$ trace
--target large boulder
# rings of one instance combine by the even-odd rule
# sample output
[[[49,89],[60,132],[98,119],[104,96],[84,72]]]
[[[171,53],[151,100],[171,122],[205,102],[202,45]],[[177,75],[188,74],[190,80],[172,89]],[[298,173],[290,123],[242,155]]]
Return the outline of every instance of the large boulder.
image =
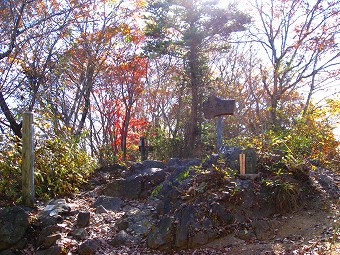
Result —
[[[71,209],[69,205],[67,204],[65,199],[56,199],[51,201],[50,201],[48,205],[44,208],[42,212],[39,213],[38,218],[38,223],[42,226],[46,227],[47,226],[53,225],[62,221],[64,216],[70,213]]]
[[[0,251],[7,249],[13,246],[19,242],[24,236],[26,231],[29,226],[29,217],[27,212],[20,207],[14,206],[16,207],[6,208],[0,210]]]
[[[171,248],[174,237],[174,226],[172,217],[164,216],[160,221],[158,225],[149,233],[147,239],[147,246],[153,249],[162,249]]]
[[[154,188],[165,180],[166,175],[165,171],[161,168],[147,168],[137,174],[132,175],[124,179],[117,179],[108,184],[104,190],[104,195],[114,197],[120,197],[133,199],[146,198],[151,193]]]
[[[94,208],[98,208],[98,207],[102,206],[107,210],[115,211],[119,211],[120,210],[122,205],[122,201],[120,198],[114,197],[103,196],[99,196],[96,200],[93,205]]]

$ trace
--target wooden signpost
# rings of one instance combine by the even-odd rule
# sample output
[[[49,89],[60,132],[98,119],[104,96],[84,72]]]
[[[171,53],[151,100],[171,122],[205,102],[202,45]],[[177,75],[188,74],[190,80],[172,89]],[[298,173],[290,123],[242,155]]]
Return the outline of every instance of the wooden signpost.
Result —
[[[216,117],[218,117],[217,122],[217,148],[220,149],[222,145],[222,116],[225,115],[232,115],[234,114],[235,104],[235,100],[224,100],[219,98],[215,96],[210,96],[207,101],[206,100],[203,104],[203,111],[205,118],[210,119]]]
[[[235,107],[235,100],[224,100],[219,98],[215,96],[210,96],[207,101],[203,102],[203,111],[205,118],[210,119],[218,116],[217,123],[217,147],[220,152],[222,148],[222,115],[233,115]],[[231,154],[235,154],[236,158],[230,162],[232,168],[239,169],[240,175],[252,177],[256,177],[258,175],[256,170],[256,166],[257,162],[255,150],[249,148],[244,150],[241,149],[234,152]]]
[[[25,112],[23,116],[22,140],[23,144],[22,149],[22,186],[23,204],[27,206],[33,206],[35,198],[34,181],[34,153],[33,130],[33,113],[29,112]]]

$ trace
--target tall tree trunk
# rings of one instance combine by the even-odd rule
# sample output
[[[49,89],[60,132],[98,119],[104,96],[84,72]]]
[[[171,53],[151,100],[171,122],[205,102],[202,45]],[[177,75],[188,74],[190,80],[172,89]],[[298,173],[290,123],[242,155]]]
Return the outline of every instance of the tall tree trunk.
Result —
[[[189,67],[190,77],[191,99],[191,111],[189,120],[188,125],[187,144],[187,148],[185,152],[185,157],[190,157],[195,156],[195,145],[196,145],[199,127],[198,126],[198,121],[199,99],[199,88],[200,84],[199,75],[199,68],[197,51],[197,47],[194,43],[191,47],[189,55]]]
[[[81,118],[78,125],[76,135],[80,135],[85,125],[85,122],[89,112],[91,104],[90,98],[92,90],[93,84],[94,69],[94,65],[93,63],[89,63],[86,72],[86,78],[84,82],[84,87],[83,96],[82,94],[84,101],[84,107],[83,109]]]
[[[127,149],[127,138],[129,125],[131,114],[131,107],[127,107],[126,113],[125,114],[125,118],[123,124],[121,135],[121,148],[123,152],[123,161],[127,160],[126,159]]]
[[[8,122],[11,129],[17,137],[21,138],[22,136],[22,130],[21,132],[22,123],[18,124],[15,119],[8,106],[4,98],[2,91],[0,91],[0,107],[4,114]]]

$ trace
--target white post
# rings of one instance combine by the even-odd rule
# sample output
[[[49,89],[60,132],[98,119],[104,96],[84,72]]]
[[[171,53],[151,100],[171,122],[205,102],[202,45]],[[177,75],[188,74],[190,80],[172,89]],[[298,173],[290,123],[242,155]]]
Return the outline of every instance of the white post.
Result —
[[[34,152],[33,129],[33,112],[25,112],[23,115],[22,142],[23,140],[22,155],[22,186],[23,204],[27,206],[33,206],[35,198],[34,181]]]

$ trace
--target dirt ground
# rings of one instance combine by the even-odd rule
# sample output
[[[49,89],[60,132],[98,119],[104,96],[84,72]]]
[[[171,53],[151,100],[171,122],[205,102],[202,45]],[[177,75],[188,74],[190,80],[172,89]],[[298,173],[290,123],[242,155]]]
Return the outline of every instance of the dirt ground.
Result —
[[[305,205],[300,208],[296,211],[283,216],[278,216],[278,222],[280,223],[274,231],[273,235],[266,240],[251,242],[246,242],[236,238],[232,235],[222,238],[207,245],[207,247],[223,249],[227,243],[230,249],[226,250],[226,254],[244,255],[263,254],[273,254],[277,255],[282,254],[306,254],[315,255],[319,254],[340,255],[340,250],[339,213],[339,201],[329,200],[320,195],[314,198],[310,201],[305,201]]]

